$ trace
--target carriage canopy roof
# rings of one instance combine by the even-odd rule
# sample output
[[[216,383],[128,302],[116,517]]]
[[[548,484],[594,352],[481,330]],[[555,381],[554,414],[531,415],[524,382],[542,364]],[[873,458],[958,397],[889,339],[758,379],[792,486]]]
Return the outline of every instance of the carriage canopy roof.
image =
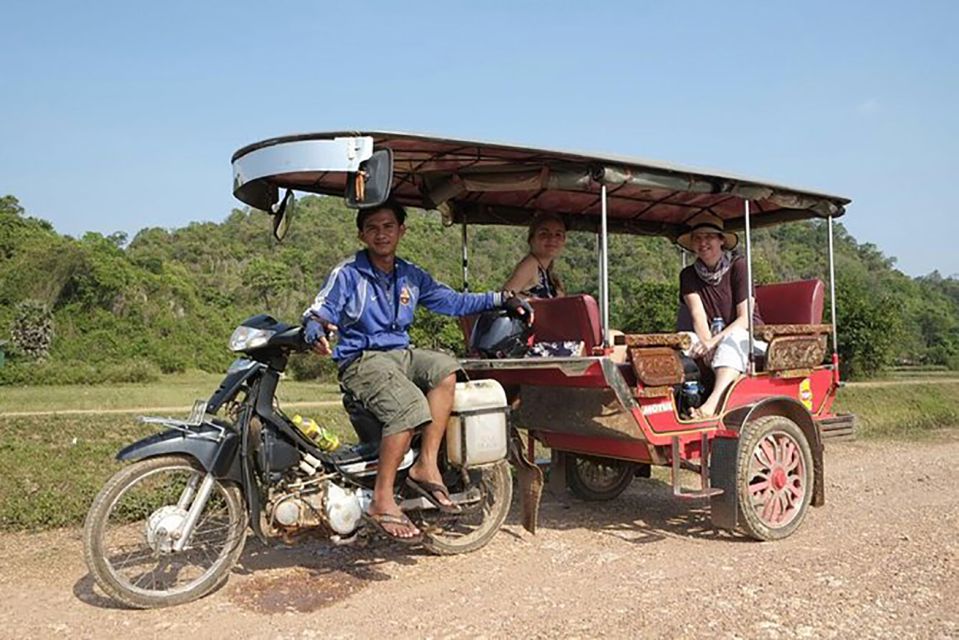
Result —
[[[762,226],[796,220],[842,216],[849,198],[724,173],[635,158],[539,149],[504,144],[387,132],[331,132],[288,136],[266,140],[240,149],[233,155],[235,196],[251,206],[266,210],[278,200],[279,189],[343,196],[348,173],[340,166],[332,167],[317,150],[323,145],[343,144],[352,169],[375,149],[391,148],[394,168],[391,197],[404,205],[440,211],[447,223],[526,225],[539,211],[563,215],[570,229],[598,230],[601,211],[601,186],[606,185],[608,228],[610,232],[678,237],[689,219],[706,210],[724,219],[729,230],[744,228],[744,201],[750,201],[751,225]]]

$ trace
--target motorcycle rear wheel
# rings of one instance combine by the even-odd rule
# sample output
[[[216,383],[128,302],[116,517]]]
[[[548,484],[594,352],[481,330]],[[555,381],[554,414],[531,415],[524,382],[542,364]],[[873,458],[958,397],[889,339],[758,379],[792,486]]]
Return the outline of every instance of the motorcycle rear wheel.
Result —
[[[108,480],[95,499],[87,516],[83,533],[84,557],[91,574],[99,587],[110,597],[132,608],[153,608],[183,604],[204,596],[224,583],[243,550],[247,529],[247,516],[241,490],[234,484],[217,481],[195,527],[188,547],[180,552],[172,551],[172,538],[166,538],[166,530],[182,523],[186,509],[176,506],[188,483],[197,486],[207,473],[195,459],[184,456],[163,456],[139,461],[122,469]]]
[[[450,515],[434,511],[424,512],[421,525],[426,534],[422,545],[436,555],[452,555],[472,552],[485,546],[500,529],[509,511],[512,499],[512,480],[508,461],[502,461],[469,471],[470,485],[478,489],[481,497],[478,502],[465,507],[463,513]],[[469,489],[461,484],[448,487],[452,493]]]

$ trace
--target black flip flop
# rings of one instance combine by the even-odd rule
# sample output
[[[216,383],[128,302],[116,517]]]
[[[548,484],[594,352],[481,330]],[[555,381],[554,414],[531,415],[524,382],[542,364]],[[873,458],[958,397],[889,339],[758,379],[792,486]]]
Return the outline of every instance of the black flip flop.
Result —
[[[423,534],[421,530],[418,534],[411,537],[402,537],[393,533],[386,528],[383,524],[391,524],[406,527],[411,527],[419,530],[413,522],[405,515],[397,516],[390,514],[371,514],[364,512],[363,515],[364,520],[369,523],[382,533],[392,540],[400,543],[413,545],[421,543],[423,539]]]
[[[440,512],[448,514],[458,514],[462,512],[462,508],[458,505],[454,504],[442,504],[434,494],[438,492],[450,500],[450,495],[448,490],[444,485],[425,481],[418,481],[408,476],[406,480],[406,485],[426,499],[437,508]]]

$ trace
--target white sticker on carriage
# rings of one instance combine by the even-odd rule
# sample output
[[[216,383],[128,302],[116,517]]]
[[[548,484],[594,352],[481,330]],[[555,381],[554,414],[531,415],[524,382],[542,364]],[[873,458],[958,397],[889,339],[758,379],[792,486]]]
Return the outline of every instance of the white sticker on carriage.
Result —
[[[642,413],[647,416],[657,414],[670,412],[674,409],[672,403],[667,401],[668,402],[662,402],[646,405],[642,407]]]

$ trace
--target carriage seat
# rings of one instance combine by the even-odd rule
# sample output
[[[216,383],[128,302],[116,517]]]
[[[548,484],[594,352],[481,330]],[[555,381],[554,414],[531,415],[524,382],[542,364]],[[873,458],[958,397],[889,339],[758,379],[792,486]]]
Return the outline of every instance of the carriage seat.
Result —
[[[598,304],[592,296],[584,294],[548,299],[533,299],[529,301],[533,308],[535,316],[533,329],[536,342],[571,341],[583,341],[586,354],[602,344]],[[467,316],[460,319],[460,323],[468,349],[470,335],[476,316]]]
[[[822,324],[824,296],[824,285],[820,280],[814,279],[767,285],[756,287],[756,299],[765,324],[756,330],[756,336],[769,344],[764,358],[758,363],[765,371],[784,376],[798,376],[823,363],[827,347],[827,336],[832,326]]]
[[[817,325],[822,322],[824,301],[824,283],[818,279],[810,279],[756,286],[755,291],[755,298],[764,323],[774,325]]]

